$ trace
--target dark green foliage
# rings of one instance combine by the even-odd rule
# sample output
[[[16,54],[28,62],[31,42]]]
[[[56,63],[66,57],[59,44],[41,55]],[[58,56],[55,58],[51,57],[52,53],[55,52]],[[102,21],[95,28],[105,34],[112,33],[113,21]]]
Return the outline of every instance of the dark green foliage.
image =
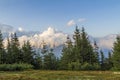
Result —
[[[0,64],[0,71],[21,71],[26,70],[33,69],[33,66],[31,64],[19,63],[20,64],[15,63],[13,64]]]
[[[81,69],[81,65],[79,61],[79,60],[75,62],[68,63],[68,70],[80,70]]]
[[[30,64],[35,66],[33,67],[36,68],[35,63],[36,62],[38,64],[37,62],[39,61],[37,57],[34,58],[34,56],[37,56],[33,53],[35,53],[32,48],[29,41],[25,42],[23,46],[21,47],[23,48],[20,47],[18,38],[17,38],[16,34],[13,35],[12,33],[10,40],[9,38],[7,39],[8,43],[6,50],[7,51],[3,53],[6,55],[5,58],[2,56],[2,59],[3,57],[6,61],[3,63],[1,64],[13,64],[17,63],[17,64],[21,63],[19,64],[24,63]]]
[[[7,57],[6,55],[7,60],[6,64],[12,64],[13,63],[12,60],[13,55],[12,54],[12,50],[11,43],[9,38],[7,38],[7,50],[6,48]]]
[[[84,63],[81,67],[81,70],[100,70],[100,68],[99,64],[96,63],[92,64],[88,63]]]
[[[99,48],[95,40],[94,42],[94,46],[93,50],[94,48],[95,59],[95,63],[96,63],[100,65],[99,56]]]
[[[6,63],[6,53],[4,48],[2,35],[1,30],[0,33],[0,64]]]
[[[120,70],[120,36],[117,36],[116,41],[114,44],[113,51],[113,57],[112,57],[114,69],[116,70]]]
[[[22,60],[20,60],[24,63],[32,64],[34,60],[33,57],[35,53],[34,52],[31,46],[29,41],[25,42],[27,43],[24,42],[24,46],[23,44],[21,51],[22,53],[21,54]]]
[[[101,59],[101,70],[105,70],[105,61],[104,63],[105,59],[102,49],[101,51],[100,49]]]
[[[36,54],[34,58],[34,63],[33,61],[34,69],[42,69],[42,59],[40,55],[41,54]]]
[[[68,37],[67,36],[67,40],[65,45],[62,51],[62,55],[60,63],[61,67],[61,69],[68,69],[68,64],[69,64],[74,61],[76,61],[75,55],[73,51],[73,47],[71,39]]]
[[[111,69],[113,67],[112,56],[111,52],[108,52],[108,58],[109,68],[107,69]]]
[[[3,44],[3,40],[1,30],[0,33],[0,70],[10,70],[8,71],[21,70],[29,69],[33,68],[36,69],[55,70],[61,69],[64,70],[109,70],[111,69],[116,70],[120,70],[120,37],[118,36],[116,41],[114,44],[113,53],[112,55],[110,51],[108,54],[108,58],[106,58],[105,59],[104,54],[101,49],[100,54],[99,52],[99,48],[97,45],[96,41],[94,41],[94,45],[92,47],[91,41],[90,43],[89,37],[85,31],[85,30],[82,26],[82,30],[78,29],[78,26],[76,26],[76,28],[74,32],[73,39],[72,39],[68,36],[65,44],[62,51],[62,55],[60,58],[56,58],[56,57],[53,52],[53,48],[52,50],[43,40],[42,49],[42,50],[37,53],[34,50],[29,41],[24,42],[24,43],[21,48],[19,42],[17,35],[15,34],[17,33],[12,34],[10,38],[7,39],[8,43],[6,49],[4,48]]]
[[[54,54],[52,49],[50,49],[50,51],[46,54],[44,56],[44,69],[52,70],[56,70],[57,68],[57,60]]]
[[[81,46],[82,50],[81,48],[81,54],[83,61],[83,63],[86,62],[90,64],[93,64],[97,62],[97,57],[95,52],[94,54],[94,50],[88,38],[87,32],[86,34],[84,27],[83,29],[82,27],[81,38]]]
[[[81,33],[77,26],[76,25],[76,30],[75,28],[73,39],[74,39],[74,43],[73,44],[69,37],[67,37],[67,41],[65,47],[64,46],[61,59],[61,63],[62,69],[78,70],[83,70],[87,69],[88,71],[87,67],[88,68],[92,68],[90,69],[89,70],[93,70],[93,69],[98,70],[100,68],[98,50],[97,44],[95,42],[95,49],[93,48],[88,38],[88,37],[87,33],[86,33],[84,28],[82,28]]]
[[[82,39],[80,38],[82,38],[79,28],[78,30],[78,26],[76,26],[76,29],[75,29],[73,37],[74,41],[74,49],[73,47],[74,51],[73,49],[76,61],[79,60],[79,62],[83,63],[82,50],[82,45],[81,47],[82,43]]]
[[[10,48],[11,49],[10,53],[11,51],[10,56],[11,54],[11,63],[20,63],[21,61],[20,55],[21,55],[20,51],[20,47],[18,38],[16,34],[16,33],[12,34],[11,35]]]

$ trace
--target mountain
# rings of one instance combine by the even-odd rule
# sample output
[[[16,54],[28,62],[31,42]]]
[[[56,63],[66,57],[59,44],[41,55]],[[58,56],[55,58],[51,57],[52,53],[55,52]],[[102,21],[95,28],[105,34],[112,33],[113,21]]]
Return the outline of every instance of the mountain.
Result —
[[[21,45],[24,43],[22,42],[29,40],[32,46],[37,47],[35,48],[40,48],[42,46],[43,42],[43,41],[48,45],[51,47],[54,47],[55,50],[54,51],[56,54],[60,56],[60,55],[63,45],[66,41],[66,39],[67,35],[69,35],[72,39],[72,34],[68,34],[66,34],[61,31],[56,31],[54,28],[50,27],[46,30],[42,32],[36,31],[25,31],[21,29],[15,30],[14,27],[13,27],[9,25],[4,24],[0,24],[0,29],[2,32],[3,33],[5,46],[7,45],[7,42],[6,37],[9,37],[7,36],[14,32],[16,32],[19,39]],[[108,51],[112,50],[113,44],[116,38],[116,36],[119,34],[112,34],[102,37],[97,38],[92,36],[89,36],[89,38],[92,44],[94,43],[94,39],[96,41],[100,49],[104,51],[107,57],[107,55]]]
[[[22,45],[24,41],[25,41],[29,40],[32,46],[36,47],[37,48],[41,47],[43,42],[43,41],[48,45],[51,47],[56,47],[65,43],[67,35],[68,34],[62,33],[64,32],[57,31],[53,28],[49,27],[48,29],[42,32],[35,32],[29,31],[31,32],[21,31],[23,32],[16,30],[18,31],[14,31],[16,32],[19,39],[20,44]],[[7,41],[6,37],[4,41],[5,45],[7,45]]]
[[[15,31],[14,30],[14,28],[12,26],[4,24],[0,24],[0,29],[2,33],[7,33]]]
[[[104,37],[100,38],[97,39],[99,47],[102,48],[112,49],[113,45],[114,41],[115,42],[117,35],[118,34],[110,34],[112,35],[108,35]]]

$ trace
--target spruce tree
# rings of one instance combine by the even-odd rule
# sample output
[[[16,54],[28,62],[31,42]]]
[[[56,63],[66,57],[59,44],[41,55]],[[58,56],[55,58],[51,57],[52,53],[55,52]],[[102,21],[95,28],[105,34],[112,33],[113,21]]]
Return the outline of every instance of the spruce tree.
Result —
[[[45,55],[47,55],[48,51],[48,48],[45,42],[43,40],[42,45],[41,53],[42,55],[41,54],[42,62],[42,69],[45,69],[45,63],[44,59]]]
[[[76,61],[75,54],[73,52],[73,47],[71,39],[70,40],[69,36],[67,36],[67,40],[63,48],[62,53],[61,62],[60,60],[61,69],[68,69],[68,64],[74,61]]]
[[[112,56],[111,52],[109,50],[108,55],[108,61],[109,69],[111,69],[113,67]]]
[[[44,56],[44,69],[54,70],[57,69],[56,57],[55,56],[53,52],[53,49],[49,49],[51,50]]]
[[[114,44],[113,51],[113,57],[112,57],[114,69],[116,70],[120,70],[120,36],[117,36],[116,41]]]
[[[9,38],[7,38],[7,46],[6,50],[7,56],[6,55],[7,59],[7,63],[6,61],[7,64],[12,64],[13,63],[12,59],[13,60],[12,48],[11,43]]]
[[[20,58],[21,60],[20,55],[21,55],[19,42],[18,38],[16,34],[17,33],[15,33],[11,35],[11,41],[10,45],[11,43],[12,55],[12,63],[20,63],[21,62]]]
[[[89,69],[94,69],[92,68],[98,69],[99,67],[99,57],[98,52],[95,51],[97,50],[94,50],[89,40],[87,33],[86,33],[84,28],[83,27],[80,33],[80,29],[79,31],[78,26],[76,26],[76,28],[74,32],[73,39],[74,39],[74,43],[72,45],[72,43],[69,39],[68,37],[67,40],[67,47],[66,45],[63,49],[61,60],[62,65],[65,65],[61,67],[63,67],[63,69],[66,69],[71,68],[73,70],[79,70],[81,69],[81,65],[82,66],[85,68],[83,69],[88,68],[87,66],[90,66],[89,67]],[[97,46],[96,44],[95,46]],[[87,65],[86,67],[86,63]]]
[[[6,55],[3,43],[3,39],[1,31],[0,32],[0,64],[6,63]]]
[[[99,59],[99,48],[95,40],[94,42],[94,46],[93,50],[94,48],[95,58],[95,62],[98,64],[100,64]]]
[[[23,63],[34,64],[33,61],[34,63],[34,56],[35,54],[31,46],[29,41],[23,43],[25,44],[22,46],[22,56],[21,54],[22,61]]]
[[[83,62],[88,62],[86,63],[92,64],[96,63],[97,58],[95,53],[94,52],[93,48],[89,40],[87,33],[85,31],[84,27],[82,27],[81,38],[81,57],[82,55]]]
[[[37,53],[36,55],[35,53],[34,60],[33,64],[35,69],[42,69],[42,58],[40,54],[41,53]]]
[[[101,70],[105,70],[105,59],[104,54],[102,50],[100,50],[101,58]]]
[[[79,31],[78,26],[76,26],[73,37],[74,41],[74,49],[73,47],[74,51],[74,55],[77,62],[80,61],[78,62],[83,63],[83,59],[81,51],[82,49],[81,43],[82,45],[82,43],[80,29]]]

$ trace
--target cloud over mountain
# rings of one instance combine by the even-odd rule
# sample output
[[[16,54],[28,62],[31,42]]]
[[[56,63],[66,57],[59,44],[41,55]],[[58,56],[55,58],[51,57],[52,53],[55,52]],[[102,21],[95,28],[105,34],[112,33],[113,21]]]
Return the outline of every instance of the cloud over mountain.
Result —
[[[16,32],[18,36],[21,46],[24,42],[25,41],[29,40],[32,46],[39,47],[41,47],[43,41],[47,44],[51,46],[51,47],[55,46],[59,46],[65,43],[66,41],[66,39],[67,35],[68,35],[70,34],[65,34],[65,33],[57,31],[53,28],[52,27],[48,27],[48,29],[42,32],[41,33],[36,31],[37,32],[29,31],[27,32],[22,29],[24,28],[19,28],[19,30],[16,30]],[[113,35],[109,35],[104,37],[97,38],[91,37],[90,40],[92,41],[96,40],[98,45],[101,49],[112,49],[114,41],[115,41],[117,34],[111,34]],[[6,44],[7,46],[7,41],[5,37],[8,37],[9,33],[14,32],[15,30],[12,26],[4,24],[0,24],[0,28],[3,33],[5,41],[4,39],[5,46]],[[72,35],[71,36],[72,38]]]
[[[64,43],[66,40],[67,34],[63,34],[65,33],[55,31],[55,29],[50,27],[48,29],[39,34],[35,34],[35,35],[29,37],[25,35],[20,37],[19,38],[20,44],[23,44],[24,41],[29,40],[32,46],[41,47],[43,41],[47,44],[51,46],[51,47],[56,46],[60,46],[58,45],[64,44]]]
[[[118,34],[112,34],[98,39],[97,38],[98,42],[98,46],[102,48],[112,49],[113,47],[113,45],[116,39],[117,35]]]
[[[6,33],[7,31],[7,33],[14,32],[15,31],[13,27],[9,25],[3,24],[0,23],[0,31],[1,29],[2,33]]]

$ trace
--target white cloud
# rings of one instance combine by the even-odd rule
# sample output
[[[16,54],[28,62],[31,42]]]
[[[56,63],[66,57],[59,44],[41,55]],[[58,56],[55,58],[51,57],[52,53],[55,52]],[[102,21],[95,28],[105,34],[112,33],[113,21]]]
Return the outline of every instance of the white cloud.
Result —
[[[85,18],[82,18],[78,19],[78,22],[85,22],[87,20]]]
[[[76,20],[71,19],[73,20],[70,20],[67,24],[67,26],[75,26],[73,25],[83,22],[87,21],[86,20],[86,18],[79,18],[79,19],[75,21]]]
[[[44,31],[40,34],[36,34],[33,36],[29,37],[25,36],[19,37],[20,44],[22,45],[24,41],[29,40],[32,46],[39,47],[43,46],[42,45],[43,40],[44,42],[52,47],[54,46],[58,46],[65,43],[67,35],[61,32],[57,32],[54,28],[49,27],[48,29]]]
[[[75,21],[74,20],[70,20],[67,24],[67,26],[71,26],[75,25]]]
[[[22,29],[24,28],[20,27],[19,26],[18,31],[22,32],[24,30]]]

